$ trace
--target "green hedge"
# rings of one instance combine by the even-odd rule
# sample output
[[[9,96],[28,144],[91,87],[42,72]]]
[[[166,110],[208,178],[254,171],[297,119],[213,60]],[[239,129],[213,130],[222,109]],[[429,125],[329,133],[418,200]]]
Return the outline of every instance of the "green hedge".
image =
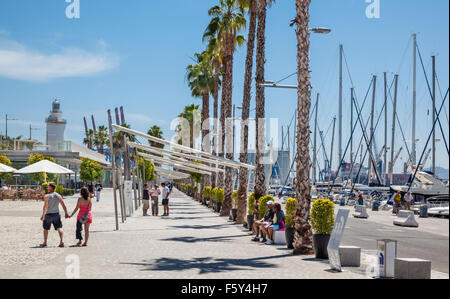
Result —
[[[210,187],[204,187],[203,192],[203,196],[206,198],[211,199],[212,188]]]
[[[294,227],[295,223],[294,222],[296,210],[296,199],[292,198],[289,198],[286,203],[286,216],[285,214],[286,220],[286,227],[290,227],[290,228]]]
[[[312,204],[311,215],[311,224],[313,229],[316,234],[321,235],[326,235],[331,234],[333,229],[335,220],[334,213],[334,203],[328,199],[318,199]]]
[[[270,201],[274,201],[274,199],[272,196],[268,195],[265,196],[260,198],[259,201],[259,217],[260,219],[264,217],[267,211],[267,203]]]
[[[253,215],[254,208],[255,204],[255,194],[254,192],[250,194],[248,198],[248,215]]]

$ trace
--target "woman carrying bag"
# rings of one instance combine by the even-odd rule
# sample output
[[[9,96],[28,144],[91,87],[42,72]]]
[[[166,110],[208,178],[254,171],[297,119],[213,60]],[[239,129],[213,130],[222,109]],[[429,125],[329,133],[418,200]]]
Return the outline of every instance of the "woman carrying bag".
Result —
[[[92,203],[89,190],[85,187],[83,187],[80,192],[81,196],[78,200],[77,205],[70,217],[72,217],[79,210],[77,218],[76,233],[76,239],[80,241],[76,245],[86,247],[89,237],[89,228],[92,223],[92,216],[91,211],[92,207]],[[83,223],[85,226],[85,241],[83,245],[82,244],[83,236],[82,238]]]

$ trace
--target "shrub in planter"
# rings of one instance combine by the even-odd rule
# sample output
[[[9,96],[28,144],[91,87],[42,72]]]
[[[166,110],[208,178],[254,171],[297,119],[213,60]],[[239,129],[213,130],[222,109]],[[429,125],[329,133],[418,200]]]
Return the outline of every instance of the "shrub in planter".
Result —
[[[328,244],[335,220],[334,215],[334,203],[328,199],[318,199],[312,204],[311,215],[311,222],[312,228],[314,232],[313,239],[316,258],[323,259],[328,259],[328,254],[327,250]]]
[[[238,191],[234,191],[232,194],[232,211],[231,209],[232,215],[232,220],[235,221],[236,221],[237,217],[238,198]]]
[[[289,198],[286,203],[286,211],[285,215],[286,221],[286,229],[285,233],[286,235],[286,239],[287,247],[290,249],[294,249],[293,245],[295,232],[295,224],[294,219],[295,221],[296,203],[296,199],[292,198]]]
[[[222,204],[224,200],[224,189],[220,188],[219,187],[216,193],[217,209],[215,210],[219,213],[221,209]]]
[[[64,188],[62,186],[58,185],[57,184],[55,192],[63,196],[64,196]]]
[[[254,192],[250,194],[248,198],[248,207],[247,222],[249,231],[252,231],[253,227],[254,218],[253,214],[255,202],[255,194]]]
[[[259,219],[263,218],[267,212],[267,203],[270,201],[276,202],[272,196],[268,195],[265,196],[260,198],[259,201]]]
[[[203,192],[204,204],[206,205],[209,200],[211,199],[211,196],[212,188],[207,186],[205,188],[204,186]]]
[[[212,202],[212,207],[214,211],[216,210],[217,200],[217,193],[219,189],[219,187],[218,189],[217,187],[212,190],[211,198]]]

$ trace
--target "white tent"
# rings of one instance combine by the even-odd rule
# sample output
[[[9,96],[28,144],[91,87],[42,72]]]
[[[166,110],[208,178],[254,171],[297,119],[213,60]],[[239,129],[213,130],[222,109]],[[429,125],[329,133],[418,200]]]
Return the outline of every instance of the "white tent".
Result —
[[[13,168],[8,166],[1,163],[0,164],[0,173],[13,173],[17,170]]]
[[[48,160],[43,160],[41,161],[33,164],[19,170],[15,171],[15,173],[20,174],[46,173],[55,174],[73,174],[75,173],[71,170],[61,166]]]

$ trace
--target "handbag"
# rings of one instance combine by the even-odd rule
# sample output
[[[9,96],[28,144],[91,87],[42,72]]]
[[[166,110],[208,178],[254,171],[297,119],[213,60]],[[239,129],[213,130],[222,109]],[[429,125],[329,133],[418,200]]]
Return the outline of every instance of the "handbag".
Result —
[[[80,220],[79,220],[81,224],[85,224],[89,221],[89,217],[88,214],[86,214],[82,216]]]

